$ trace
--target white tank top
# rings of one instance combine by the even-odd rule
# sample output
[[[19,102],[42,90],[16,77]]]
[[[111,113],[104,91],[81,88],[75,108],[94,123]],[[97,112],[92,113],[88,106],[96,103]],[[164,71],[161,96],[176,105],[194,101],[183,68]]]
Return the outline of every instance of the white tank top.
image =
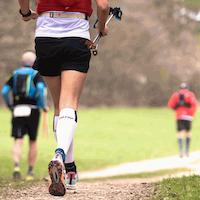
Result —
[[[52,37],[56,38],[69,37],[78,37],[85,38],[90,40],[89,25],[89,21],[87,20],[75,18],[52,18],[48,16],[39,16],[37,20],[36,25],[35,37]]]

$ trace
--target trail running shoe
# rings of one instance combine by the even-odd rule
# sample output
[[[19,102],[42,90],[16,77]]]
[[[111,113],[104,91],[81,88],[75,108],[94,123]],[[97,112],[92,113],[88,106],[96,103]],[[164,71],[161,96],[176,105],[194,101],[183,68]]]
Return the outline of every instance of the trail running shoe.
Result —
[[[62,162],[58,160],[53,160],[49,163],[48,170],[51,181],[51,183],[49,187],[49,193],[54,196],[64,196],[66,191],[65,187],[64,174],[64,167]]]
[[[33,181],[34,179],[34,178],[33,174],[27,174],[26,178],[24,179],[27,181]]]
[[[65,181],[66,189],[71,190],[75,190],[76,188],[76,184],[78,180],[78,176],[77,173],[73,172],[69,172],[66,174]]]
[[[21,178],[20,168],[19,167],[15,167],[13,173],[13,179],[16,180],[20,180]]]

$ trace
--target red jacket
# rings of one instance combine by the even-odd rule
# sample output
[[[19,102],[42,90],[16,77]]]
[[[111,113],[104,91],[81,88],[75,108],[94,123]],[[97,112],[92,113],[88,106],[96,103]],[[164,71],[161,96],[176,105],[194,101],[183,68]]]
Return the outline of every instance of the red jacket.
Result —
[[[75,12],[79,12],[84,13],[88,16],[91,16],[93,10],[92,9],[92,0],[36,0],[37,4],[37,13],[40,14],[44,12],[51,11],[58,11]]]
[[[175,110],[176,114],[176,119],[179,119],[192,120],[193,116],[194,116],[197,109],[197,104],[198,104],[195,96],[194,93],[193,93],[187,89],[182,89],[174,93],[171,97],[168,102],[168,107],[174,110]],[[184,106],[181,102],[180,104],[180,96],[181,94],[184,95]]]

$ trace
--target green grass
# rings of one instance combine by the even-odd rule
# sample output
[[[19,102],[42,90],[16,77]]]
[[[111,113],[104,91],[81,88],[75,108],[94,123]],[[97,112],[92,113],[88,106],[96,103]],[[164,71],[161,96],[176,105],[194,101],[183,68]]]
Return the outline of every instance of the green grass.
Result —
[[[173,112],[167,109],[151,108],[137,108],[133,109],[127,108],[114,108],[110,109],[104,108],[98,109],[81,109],[79,112],[79,122],[75,137],[75,159],[76,159],[79,171],[101,168],[114,165],[121,163],[148,159],[177,154],[177,144],[175,132],[175,122]],[[11,156],[11,149],[13,142],[10,136],[10,113],[4,109],[0,109],[0,116],[1,123],[0,134],[0,177],[9,178],[11,175],[13,166]],[[38,143],[38,158],[35,169],[35,173],[39,179],[47,174],[47,164],[52,157],[56,145],[55,145],[53,133],[51,132],[48,139],[44,138],[40,132]],[[193,124],[193,133],[192,150],[198,150],[199,146],[200,136],[199,132],[200,128],[200,123],[198,123],[200,116],[199,113]],[[25,173],[27,166],[27,151],[28,143],[26,137],[25,143],[23,148],[22,169],[23,173]],[[52,111],[49,116],[49,126],[52,127],[51,119],[52,115]]]
[[[200,177],[198,176],[190,176],[192,177],[175,178],[171,179],[167,179],[161,182],[156,184],[155,194],[153,198],[152,196],[152,200],[199,200],[200,198],[200,189],[199,191],[200,185]]]

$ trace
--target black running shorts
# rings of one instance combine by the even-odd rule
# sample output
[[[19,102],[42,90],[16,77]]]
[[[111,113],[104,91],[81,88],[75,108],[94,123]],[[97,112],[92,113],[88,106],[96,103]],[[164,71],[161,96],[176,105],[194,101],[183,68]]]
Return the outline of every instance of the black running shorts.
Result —
[[[190,131],[191,129],[192,122],[188,120],[177,120],[177,131]]]
[[[29,134],[28,135],[30,139],[30,140],[35,141],[37,138],[38,127],[39,123],[40,113],[39,109],[31,109],[31,115],[27,117],[13,117],[12,120],[12,137],[16,138],[14,139],[19,139],[24,137],[25,134]]]
[[[65,70],[73,70],[85,73],[87,73],[91,56],[91,53],[87,45],[88,40],[83,38],[75,37],[58,38],[44,37],[37,37],[35,40],[35,45],[36,55],[37,57],[33,68],[39,71],[41,75],[46,76],[57,76],[61,75],[61,72]]]

